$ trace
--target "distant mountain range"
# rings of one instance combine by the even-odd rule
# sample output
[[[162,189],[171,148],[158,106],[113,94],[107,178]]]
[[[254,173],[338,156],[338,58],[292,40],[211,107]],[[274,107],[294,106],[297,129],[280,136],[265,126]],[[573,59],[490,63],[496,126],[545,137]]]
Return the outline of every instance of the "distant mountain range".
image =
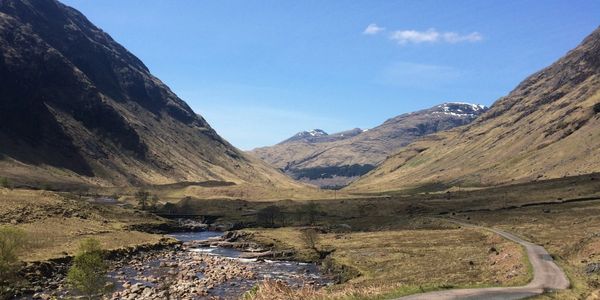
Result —
[[[286,140],[274,146],[254,149],[251,153],[282,170],[293,178],[324,187],[338,187],[343,186],[362,175],[370,171],[389,156],[416,139],[429,134],[467,124],[486,111],[486,106],[464,103],[450,102],[435,106],[431,108],[398,116],[385,121],[382,125],[368,130],[363,130],[358,128],[333,134],[327,134],[324,130],[317,129],[301,132]]]
[[[598,28],[579,45],[550,66],[528,77],[506,96],[497,100],[490,109],[469,125],[428,136],[409,145],[389,158],[374,170],[348,187],[347,191],[374,192],[413,189],[424,191],[444,190],[454,186],[467,186],[476,187],[563,177],[596,172],[600,171],[600,28]]]
[[[196,114],[163,83],[153,75],[140,60],[74,9],[53,0],[1,0],[0,8],[0,104],[0,177],[6,177],[16,183],[34,185],[46,184],[59,185],[129,185],[162,184],[186,181],[212,181],[241,185],[284,188],[303,188],[304,185],[295,182],[263,162],[240,151],[221,138],[202,117]]]

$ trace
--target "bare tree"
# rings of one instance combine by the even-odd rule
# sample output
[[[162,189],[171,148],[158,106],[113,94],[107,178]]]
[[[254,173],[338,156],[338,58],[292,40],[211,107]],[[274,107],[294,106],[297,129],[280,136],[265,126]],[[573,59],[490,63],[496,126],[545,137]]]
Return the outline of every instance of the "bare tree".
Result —
[[[275,226],[275,222],[278,217],[280,217],[281,213],[281,209],[277,206],[273,205],[260,209],[257,213],[256,217],[257,219],[257,223],[258,223],[265,226],[271,227]]]
[[[142,210],[145,210],[147,206],[150,197],[150,193],[149,192],[142,189],[137,192],[136,191],[135,197],[138,203]]]
[[[319,242],[319,238],[320,238],[318,233],[315,229],[311,228],[308,228],[301,231],[301,238],[305,245],[305,246],[314,250],[317,252],[319,252],[317,249],[317,245]]]

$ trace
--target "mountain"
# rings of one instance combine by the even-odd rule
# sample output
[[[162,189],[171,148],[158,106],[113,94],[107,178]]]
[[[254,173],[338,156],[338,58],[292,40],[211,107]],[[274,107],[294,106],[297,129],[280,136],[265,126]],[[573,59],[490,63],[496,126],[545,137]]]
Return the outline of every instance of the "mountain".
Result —
[[[195,182],[208,181],[278,187],[303,188],[301,184],[291,181],[285,175],[262,162],[241,152],[220,137],[203,118],[195,113],[162,82],[151,74],[148,68],[136,57],[89,21],[79,12],[54,0],[1,0],[0,5],[0,162],[0,175],[17,183],[32,184],[76,185],[81,184],[106,186],[117,185],[162,184],[186,181]]]
[[[347,190],[368,192],[373,191],[406,189],[441,190],[454,186],[486,186],[543,179],[556,178],[600,171],[600,28],[598,28],[577,47],[548,67],[528,77],[506,96],[497,100],[485,114],[467,126],[429,136],[411,144],[389,158],[376,169],[351,185]]]
[[[318,140],[319,138],[326,137],[329,135],[324,131],[320,129],[312,129],[314,130],[300,132],[295,135],[292,137],[280,143],[280,144],[289,143],[296,141],[309,141]]]
[[[355,128],[353,129],[337,133],[331,135],[320,129],[315,129],[307,131],[303,131],[296,134],[292,137],[281,142],[277,145],[282,145],[289,144],[295,142],[317,143],[330,142],[337,141],[350,138],[359,134],[363,132],[363,130],[359,128]]]
[[[291,138],[273,146],[254,149],[251,153],[289,174],[293,178],[325,187],[341,186],[345,185],[371,170],[388,156],[396,152],[399,148],[408,144],[418,138],[436,132],[467,124],[471,122],[487,109],[483,106],[465,103],[445,103],[425,110],[405,114],[389,119],[379,126],[368,130],[363,130],[358,128],[330,135],[319,129],[301,132]]]

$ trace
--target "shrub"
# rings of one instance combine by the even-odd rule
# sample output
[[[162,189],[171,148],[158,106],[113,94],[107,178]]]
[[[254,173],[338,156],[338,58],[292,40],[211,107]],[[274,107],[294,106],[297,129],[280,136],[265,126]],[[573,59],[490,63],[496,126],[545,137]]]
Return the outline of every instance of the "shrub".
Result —
[[[156,210],[158,202],[159,202],[159,197],[156,195],[154,195],[149,198],[149,200],[150,206],[152,210]]]
[[[600,102],[598,103],[596,103],[593,107],[594,113],[600,113]]]
[[[298,213],[300,217],[300,219],[305,219],[307,223],[307,224],[312,225],[316,222],[317,218],[320,213],[320,209],[317,203],[310,201],[299,208]]]
[[[257,223],[264,226],[271,227],[275,226],[275,220],[281,216],[281,209],[277,206],[272,205],[261,209],[257,212],[256,219],[257,217]]]
[[[0,226],[0,282],[10,280],[13,276],[19,265],[19,261],[18,256],[23,249],[25,249],[26,243],[26,236],[24,232],[18,228],[7,226]]]
[[[319,239],[319,237],[318,233],[315,229],[311,228],[309,228],[301,231],[301,238],[304,243],[306,247],[310,248],[318,252],[317,248],[316,247],[318,243]]]
[[[0,180],[0,186],[5,188],[12,189],[12,185],[9,179],[5,177],[1,177]]]
[[[177,207],[175,204],[168,202],[163,205],[162,205],[161,209],[160,209],[162,213],[169,214],[175,214],[177,211]]]
[[[91,238],[82,241],[80,244],[78,253],[73,260],[73,263],[68,273],[67,278],[68,283],[76,290],[85,295],[88,299],[99,298],[106,290],[107,276],[107,267],[102,256],[102,250],[99,241]]]
[[[150,194],[148,191],[142,190],[138,190],[140,191],[136,192],[135,197],[138,203],[142,210],[145,210],[147,206],[149,198],[150,198]]]

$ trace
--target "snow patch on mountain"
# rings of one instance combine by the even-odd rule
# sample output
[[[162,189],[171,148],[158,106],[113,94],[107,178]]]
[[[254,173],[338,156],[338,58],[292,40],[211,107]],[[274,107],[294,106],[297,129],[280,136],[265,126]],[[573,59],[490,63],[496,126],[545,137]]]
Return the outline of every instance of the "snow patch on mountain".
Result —
[[[463,102],[448,102],[435,107],[436,111],[433,111],[432,114],[441,114],[454,116],[459,117],[476,117],[488,108],[484,105],[478,104],[474,104]]]

